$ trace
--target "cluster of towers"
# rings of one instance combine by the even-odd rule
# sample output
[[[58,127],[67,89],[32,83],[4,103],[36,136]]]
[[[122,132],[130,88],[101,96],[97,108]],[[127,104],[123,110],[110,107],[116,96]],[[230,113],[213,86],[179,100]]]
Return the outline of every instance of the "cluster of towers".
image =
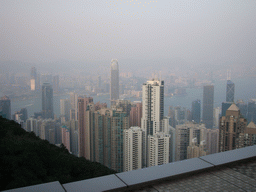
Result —
[[[111,59],[110,96],[111,106],[108,108],[106,103],[94,103],[92,97],[81,97],[74,92],[70,94],[70,99],[60,99],[60,119],[54,118],[53,107],[53,96],[54,90],[58,90],[58,78],[45,75],[41,79],[43,83],[41,88],[42,98],[42,111],[35,113],[34,118],[27,119],[27,112],[24,108],[19,112],[15,112],[15,120],[21,124],[26,122],[24,128],[28,131],[32,131],[41,138],[47,140],[53,144],[58,144],[63,143],[72,154],[85,158],[89,160],[98,162],[118,172],[133,170],[151,166],[161,165],[167,163],[205,155],[222,151],[230,150],[251,145],[256,144],[256,126],[252,121],[255,116],[256,102],[252,100],[246,106],[241,100],[235,106],[234,99],[235,84],[229,79],[227,80],[226,95],[226,101],[222,103],[222,112],[220,116],[220,110],[214,110],[214,85],[204,85],[203,90],[202,115],[201,114],[201,100],[193,100],[191,113],[185,109],[180,107],[176,107],[169,113],[170,117],[164,117],[164,81],[157,79],[153,79],[148,81],[142,85],[142,102],[132,102],[119,99],[119,65],[116,59]],[[0,101],[0,115],[11,120],[10,99],[5,96]],[[40,85],[38,76],[34,67],[31,71],[31,91],[37,91]]]

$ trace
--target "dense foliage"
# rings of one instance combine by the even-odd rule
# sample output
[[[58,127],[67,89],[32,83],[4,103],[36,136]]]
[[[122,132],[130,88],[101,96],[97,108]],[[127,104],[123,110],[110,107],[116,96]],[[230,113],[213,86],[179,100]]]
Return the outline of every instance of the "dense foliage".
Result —
[[[20,127],[16,122],[5,119],[0,116],[0,182],[1,180],[0,190],[4,190],[21,187],[54,181],[58,181],[61,183],[66,183],[101,176],[115,173],[116,172],[98,163],[89,161],[82,157],[77,157],[69,153],[65,146],[58,147],[45,140],[42,140],[36,136],[33,132],[27,132]]]

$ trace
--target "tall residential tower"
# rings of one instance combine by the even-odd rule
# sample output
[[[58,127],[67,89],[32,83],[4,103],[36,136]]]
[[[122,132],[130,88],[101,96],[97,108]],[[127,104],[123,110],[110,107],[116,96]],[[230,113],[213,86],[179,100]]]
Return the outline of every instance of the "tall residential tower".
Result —
[[[162,128],[161,123],[162,118],[163,120],[164,114],[164,81],[156,80],[152,79],[154,80],[148,81],[146,82],[148,83],[144,83],[142,89],[142,118],[141,122],[142,126],[146,131],[146,135],[153,135],[157,132],[161,131]]]

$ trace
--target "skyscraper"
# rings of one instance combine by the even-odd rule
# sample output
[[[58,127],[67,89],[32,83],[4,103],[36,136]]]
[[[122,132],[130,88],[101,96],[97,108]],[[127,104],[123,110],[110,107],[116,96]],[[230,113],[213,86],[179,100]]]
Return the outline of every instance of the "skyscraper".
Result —
[[[192,104],[192,120],[197,123],[200,123],[201,115],[201,101],[197,99],[198,100],[193,101]]]
[[[234,97],[235,85],[231,80],[227,80],[226,93],[226,102],[234,102]]]
[[[148,135],[147,143],[148,147],[147,156],[147,167],[154,166],[170,163],[169,162],[170,153],[169,155],[170,150],[170,135],[162,132],[159,132],[153,135]]]
[[[143,146],[145,143],[144,139],[145,139],[144,133],[145,135],[145,130],[139,127],[131,127],[131,128],[124,130],[124,167],[123,171],[129,171],[139,169],[143,168],[142,167],[142,161],[143,155],[142,157]]]
[[[203,87],[203,118],[202,118],[204,125],[205,123],[206,128],[213,128],[213,112],[214,94],[214,86],[212,85],[207,85]]]
[[[11,102],[8,96],[5,96],[1,98],[0,101],[0,115],[5,118],[11,120]]]
[[[136,126],[141,127],[141,123],[142,111],[142,103],[140,102],[138,103],[137,103],[133,106],[131,107],[130,116],[130,126]]]
[[[156,80],[152,79],[154,80],[148,81],[146,82],[148,83],[144,83],[142,87],[142,118],[141,122],[142,126],[146,131],[146,135],[152,135],[162,129],[161,124],[161,120],[163,119],[164,115],[164,81]]]
[[[46,119],[51,118],[53,119],[54,118],[53,107],[53,91],[52,87],[50,83],[44,83],[42,87],[42,117]]]
[[[119,99],[119,68],[117,59],[112,59],[111,62],[111,75],[110,92],[110,99],[111,101]]]
[[[30,78],[31,76],[30,81],[30,87],[31,91],[35,91],[37,88],[37,77],[36,68],[34,67],[31,68],[31,73]]]
[[[219,152],[222,152],[235,149],[240,148],[244,146],[243,137],[247,123],[247,121],[245,118],[241,117],[239,108],[234,104],[232,104],[228,109],[226,112],[226,115],[221,117],[220,119],[219,134]]]
[[[90,137],[90,133],[89,131],[90,127],[88,125],[89,122],[88,115],[86,115],[86,112],[88,104],[93,102],[93,98],[89,97],[84,98],[80,97],[78,99],[78,132],[79,136],[78,139],[79,153],[79,157],[85,157],[86,159],[90,159],[90,140],[86,139],[86,137]]]

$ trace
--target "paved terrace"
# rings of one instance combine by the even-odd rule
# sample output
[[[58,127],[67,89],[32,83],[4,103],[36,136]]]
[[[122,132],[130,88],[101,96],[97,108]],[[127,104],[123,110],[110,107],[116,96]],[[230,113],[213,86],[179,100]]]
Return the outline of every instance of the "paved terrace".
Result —
[[[213,154],[197,158],[190,159],[158,166],[151,167],[133,171],[119,173],[111,175],[90,179],[64,184],[60,184],[59,181],[10,190],[7,192],[28,192],[32,191],[43,192],[47,191],[64,192],[82,192],[86,191],[90,192],[107,191],[121,191],[152,192],[175,191],[256,191],[256,145],[248,147],[220,153]]]

